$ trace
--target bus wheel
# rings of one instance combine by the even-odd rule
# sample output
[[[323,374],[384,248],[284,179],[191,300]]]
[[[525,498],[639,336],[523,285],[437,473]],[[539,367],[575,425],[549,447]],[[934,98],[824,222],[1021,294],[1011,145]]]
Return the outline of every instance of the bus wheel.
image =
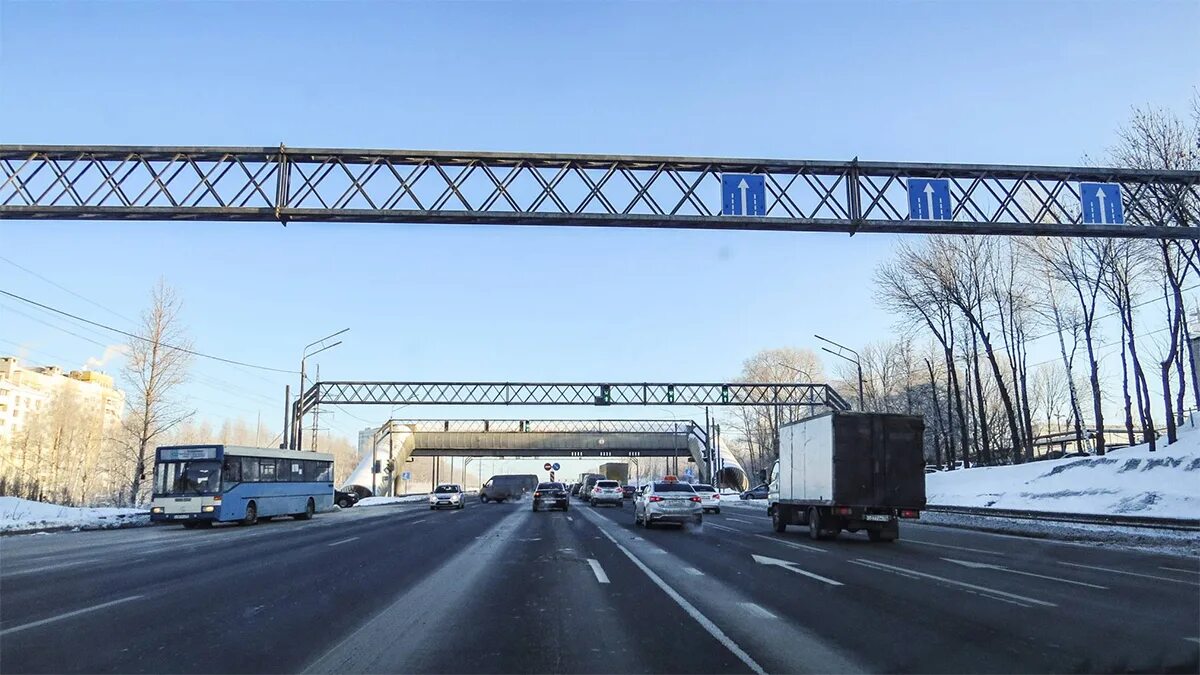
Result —
[[[239,522],[244,525],[253,525],[257,523],[258,517],[255,503],[252,501],[247,504],[245,515],[242,521]]]
[[[295,518],[299,520],[310,520],[313,516],[315,512],[315,507],[313,499],[309,498],[306,504],[306,507],[304,512],[300,514],[296,514]]]

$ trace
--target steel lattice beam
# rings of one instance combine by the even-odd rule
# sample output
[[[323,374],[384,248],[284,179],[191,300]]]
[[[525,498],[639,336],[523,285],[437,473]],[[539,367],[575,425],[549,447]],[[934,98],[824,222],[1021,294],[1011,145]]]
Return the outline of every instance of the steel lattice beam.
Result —
[[[804,406],[846,410],[850,405],[834,390],[826,384],[796,383],[505,383],[465,382],[318,382],[304,392],[299,402],[299,415],[305,415],[317,405],[330,404],[425,405],[581,405],[596,406],[619,405],[664,405]]]
[[[0,219],[69,219],[399,222],[810,231],[940,233],[1183,238],[1200,237],[1200,172],[1058,167],[662,157],[326,149],[0,145]],[[766,216],[720,216],[719,177],[728,172],[762,174],[766,184]],[[1079,181],[1116,182],[1124,188],[1126,225],[1086,225],[1081,222]],[[949,178],[954,207],[951,221],[909,220],[906,178]]]

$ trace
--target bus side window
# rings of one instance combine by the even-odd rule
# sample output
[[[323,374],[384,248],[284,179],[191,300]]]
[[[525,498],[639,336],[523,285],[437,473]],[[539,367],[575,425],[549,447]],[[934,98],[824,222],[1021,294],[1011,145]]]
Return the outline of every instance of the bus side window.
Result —
[[[317,479],[320,482],[329,482],[333,480],[333,462],[315,462],[320,467]]]
[[[222,479],[225,487],[241,481],[241,463],[239,459],[235,457],[225,459],[223,465],[223,474]]]
[[[262,460],[259,460],[259,467],[260,471],[259,478],[260,482],[274,482],[276,478],[276,462],[272,459],[266,459]]]
[[[259,482],[259,460],[255,458],[241,458],[242,472],[242,480],[246,482]]]
[[[290,470],[288,480],[295,482],[303,482],[305,479],[303,464],[304,462],[300,460],[292,460],[288,462]]]

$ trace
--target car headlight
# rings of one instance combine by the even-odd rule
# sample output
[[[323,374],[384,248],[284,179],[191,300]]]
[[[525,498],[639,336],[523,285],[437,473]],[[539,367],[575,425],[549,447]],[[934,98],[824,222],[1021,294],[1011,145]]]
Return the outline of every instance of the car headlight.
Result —
[[[159,506],[155,506],[150,509],[151,514],[160,514],[164,513],[164,507]]]
[[[202,506],[202,512],[208,513],[215,512],[216,506],[214,505],[204,505],[206,506]]]

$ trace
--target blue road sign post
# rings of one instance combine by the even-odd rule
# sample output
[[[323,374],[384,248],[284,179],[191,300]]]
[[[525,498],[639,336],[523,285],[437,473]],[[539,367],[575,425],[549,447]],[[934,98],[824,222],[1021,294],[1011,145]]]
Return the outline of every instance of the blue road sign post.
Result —
[[[907,182],[910,220],[947,221],[952,220],[952,207],[950,194],[949,179],[935,179],[909,178]]]
[[[1080,182],[1080,191],[1082,219],[1083,224],[1124,224],[1122,187],[1116,183],[1092,183]]]
[[[554,464],[553,462],[552,469],[557,472],[561,468],[559,463],[555,462]]]
[[[765,176],[758,174],[722,174],[721,180],[722,198],[722,215],[731,216],[766,216],[766,201]]]
[[[411,480],[412,474],[408,471],[406,471],[401,473],[401,479],[406,481]]]

